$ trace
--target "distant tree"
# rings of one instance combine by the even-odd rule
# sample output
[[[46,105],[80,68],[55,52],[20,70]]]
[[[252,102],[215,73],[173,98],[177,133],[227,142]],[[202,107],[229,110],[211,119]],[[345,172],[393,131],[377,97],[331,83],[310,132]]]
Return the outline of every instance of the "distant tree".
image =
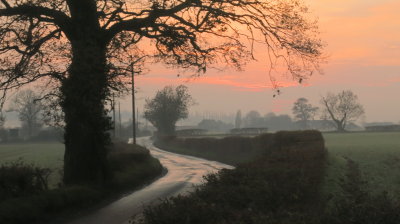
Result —
[[[245,127],[264,127],[264,119],[263,119],[258,111],[252,110],[253,111],[249,111],[244,118],[243,121]]]
[[[271,112],[271,113],[266,114],[264,117],[264,123],[266,127],[270,130],[278,131],[279,130],[292,130],[294,125],[293,124],[292,118],[288,115],[284,114],[280,115],[276,115],[276,114]]]
[[[4,127],[6,119],[2,111],[0,111],[0,129],[4,129]]]
[[[270,112],[264,115],[264,119],[267,120],[277,116],[274,112]]]
[[[358,98],[356,94],[355,94],[350,90],[346,90],[337,94],[329,93],[327,95],[322,97],[320,102],[324,107],[324,112],[323,116],[330,118],[336,125],[337,131],[344,132],[347,124],[351,121],[354,121],[360,118],[360,116],[364,114],[364,109],[362,105],[358,102]]]
[[[199,127],[197,128],[203,129],[215,131],[227,131],[233,128],[233,126],[232,124],[228,124],[224,122],[219,120],[207,119],[203,119],[197,126]]]
[[[292,110],[296,120],[300,121],[303,129],[305,129],[309,128],[309,121],[314,119],[315,116],[319,108],[318,107],[314,107],[312,104],[308,103],[308,99],[304,98],[299,98],[294,104]]]
[[[144,117],[157,128],[159,134],[164,135],[170,135],[174,134],[175,130],[175,125],[178,120],[188,118],[188,107],[194,103],[194,100],[188,92],[188,88],[184,85],[180,85],[174,89],[172,86],[167,86],[163,89],[157,92],[156,96],[152,99],[147,99],[145,106]]]
[[[235,128],[241,128],[242,120],[241,110],[238,110],[236,114],[235,123]]]
[[[17,93],[13,99],[10,106],[10,111],[15,111],[17,112],[22,125],[22,133],[29,139],[31,138],[39,131],[43,124],[42,118],[43,106],[41,102],[41,96],[33,91],[29,89],[28,90],[24,90]]]
[[[2,111],[0,111],[0,142],[4,142],[8,140],[7,129],[6,131],[4,127],[6,119]]]

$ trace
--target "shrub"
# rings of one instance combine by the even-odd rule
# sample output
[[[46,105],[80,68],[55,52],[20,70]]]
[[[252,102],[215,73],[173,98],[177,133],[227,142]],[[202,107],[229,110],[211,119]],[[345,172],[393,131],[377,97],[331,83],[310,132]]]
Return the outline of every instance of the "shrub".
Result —
[[[320,214],[323,210],[324,205],[319,196],[319,187],[323,179],[325,163],[325,151],[323,139],[319,132],[283,132],[275,134],[269,134],[243,140],[241,137],[229,138],[219,141],[203,140],[207,142],[220,143],[227,145],[229,141],[233,142],[237,141],[251,143],[251,147],[256,147],[263,150],[263,156],[248,162],[239,165],[233,170],[222,169],[218,174],[212,174],[205,177],[205,184],[197,188],[197,190],[187,196],[172,197],[153,207],[149,207],[145,210],[143,223],[150,224],[165,224],[169,223],[182,224],[201,224],[284,223],[314,224],[319,222]],[[235,150],[243,147],[235,145]],[[229,148],[225,148],[225,153],[229,152]]]
[[[25,164],[22,160],[18,160],[18,161],[6,164],[0,166],[0,200],[6,200],[4,199],[19,197],[38,193],[48,189],[48,178],[51,173],[51,169],[37,167],[31,164]]]
[[[116,143],[110,150],[108,161],[108,166],[113,174],[113,178],[109,180],[109,184],[105,187],[85,186],[74,186],[62,187],[58,189],[47,190],[47,180],[47,173],[48,169],[43,169],[17,162],[13,163],[9,166],[0,167],[0,188],[0,196],[8,196],[0,199],[0,223],[14,224],[25,223],[42,223],[53,219],[60,214],[77,211],[105,200],[119,195],[125,191],[134,189],[147,183],[159,176],[162,172],[162,167],[158,160],[152,157],[147,149],[139,146],[134,147],[124,143]],[[11,193],[17,192],[13,197],[9,197]]]
[[[131,190],[134,188],[139,187],[149,182],[160,175],[163,169],[161,163],[156,159],[152,157],[149,151],[145,148],[141,146],[137,145],[135,146],[121,142],[114,144],[113,148],[110,152],[108,156],[108,161],[110,170],[112,174],[112,179],[110,180],[109,187],[113,189],[127,190]]]

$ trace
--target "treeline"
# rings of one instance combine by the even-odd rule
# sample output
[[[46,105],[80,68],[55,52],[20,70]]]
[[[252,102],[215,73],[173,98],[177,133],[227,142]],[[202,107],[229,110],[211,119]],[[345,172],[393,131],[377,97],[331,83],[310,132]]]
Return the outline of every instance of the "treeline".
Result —
[[[220,132],[229,133],[231,129],[246,128],[266,128],[271,131],[290,130],[299,130],[303,128],[300,123],[292,118],[291,116],[286,114],[282,114],[278,115],[272,112],[262,115],[257,110],[253,110],[246,113],[242,118],[240,110],[237,114],[235,120],[235,124],[212,119],[205,119],[197,124],[197,128],[216,132]]]
[[[287,130],[305,130],[314,129],[324,131],[333,131],[335,130],[341,132],[348,130],[364,130],[354,123],[365,114],[363,106],[358,101],[358,96],[350,90],[345,90],[336,94],[332,93],[328,93],[320,99],[321,108],[320,108],[309,103],[308,99],[302,97],[298,99],[293,103],[292,112],[293,117],[287,114],[277,115],[271,112],[264,115],[262,115],[257,111],[254,110],[250,111],[244,115],[242,115],[241,110],[238,110],[234,119],[233,123],[226,123],[218,120],[208,119],[202,120],[197,126],[200,128],[213,131],[224,131],[226,132],[233,127],[236,129],[245,128],[267,128],[272,131]]]

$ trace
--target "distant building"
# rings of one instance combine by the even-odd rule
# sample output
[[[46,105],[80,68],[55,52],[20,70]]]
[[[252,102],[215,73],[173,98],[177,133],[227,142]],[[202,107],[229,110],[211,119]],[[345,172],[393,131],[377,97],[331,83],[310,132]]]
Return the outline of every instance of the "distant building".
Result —
[[[203,129],[183,129],[181,130],[176,130],[175,132],[177,136],[196,136],[203,135],[207,133],[207,130]]]
[[[17,140],[19,139],[20,129],[18,128],[11,128],[8,130],[9,134],[8,132],[9,136],[8,134],[8,140],[15,141],[13,140]]]
[[[242,135],[257,135],[261,134],[266,133],[268,132],[268,128],[234,128],[236,129],[231,129],[230,132],[231,134]]]
[[[365,127],[366,131],[370,131],[385,132],[395,132],[400,131],[400,125],[380,125],[378,126],[369,126]]]
[[[329,120],[311,120],[307,122],[309,127],[308,129],[323,131],[335,131],[338,129],[337,128],[333,121]],[[364,128],[352,122],[351,122],[347,124],[345,129],[349,131],[360,131],[364,130]],[[302,129],[302,125],[301,121],[297,121],[295,124],[298,129]]]

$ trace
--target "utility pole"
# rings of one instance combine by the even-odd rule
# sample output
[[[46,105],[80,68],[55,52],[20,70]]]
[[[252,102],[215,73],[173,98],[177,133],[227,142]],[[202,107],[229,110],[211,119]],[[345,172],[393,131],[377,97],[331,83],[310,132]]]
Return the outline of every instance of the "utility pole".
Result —
[[[122,133],[122,123],[121,114],[120,105],[120,101],[119,104],[119,130],[118,134],[121,139]]]
[[[139,131],[139,110],[140,109],[136,108],[136,130]]]
[[[115,139],[116,135],[116,120],[115,105],[115,94],[113,93],[112,103],[113,117],[113,136]]]
[[[135,94],[134,77],[134,63],[131,64],[132,78],[132,111],[132,122],[133,140],[133,144],[136,145],[136,124],[135,107]]]

